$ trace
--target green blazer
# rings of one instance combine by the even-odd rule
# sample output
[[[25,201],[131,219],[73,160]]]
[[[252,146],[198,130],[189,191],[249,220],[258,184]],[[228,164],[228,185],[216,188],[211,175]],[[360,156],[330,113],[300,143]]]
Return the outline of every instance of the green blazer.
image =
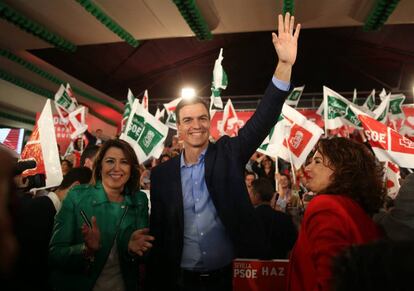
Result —
[[[55,290],[91,290],[100,274],[106,262],[111,249],[116,238],[120,265],[126,290],[138,290],[138,263],[135,257],[128,254],[128,242],[133,231],[143,228],[148,227],[148,200],[145,193],[140,191],[133,194],[126,195],[123,203],[115,203],[109,201],[100,180],[96,185],[80,185],[71,189],[63,201],[61,211],[56,215],[53,233],[50,244],[49,259],[51,270],[51,283]],[[95,215],[101,236],[101,247],[95,254],[94,262],[90,262],[84,258],[83,253],[85,249],[81,228],[84,222],[79,211],[84,211],[89,219]]]

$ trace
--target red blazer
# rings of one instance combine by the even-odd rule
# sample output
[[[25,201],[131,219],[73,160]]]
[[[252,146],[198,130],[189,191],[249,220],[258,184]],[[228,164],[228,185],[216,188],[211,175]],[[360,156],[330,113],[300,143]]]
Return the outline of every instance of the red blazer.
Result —
[[[379,228],[360,206],[357,202],[347,197],[339,195],[318,195],[311,201],[306,210],[297,241],[294,247],[291,255],[288,273],[288,286],[287,290],[302,290],[306,291],[323,290],[330,290],[331,266],[332,258],[342,250],[349,246],[356,244],[364,244],[382,237],[382,233]]]

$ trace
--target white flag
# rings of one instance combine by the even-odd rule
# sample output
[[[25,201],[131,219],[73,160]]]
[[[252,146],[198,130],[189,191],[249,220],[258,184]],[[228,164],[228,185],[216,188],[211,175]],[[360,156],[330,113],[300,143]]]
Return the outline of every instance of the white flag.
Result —
[[[356,115],[353,112],[350,107],[350,104],[361,110],[363,109],[354,104],[342,96],[338,93],[325,86],[323,87],[324,97],[324,113],[325,129],[334,129],[339,128],[345,125],[350,125],[360,129],[362,128],[362,126]]]
[[[158,121],[159,120],[164,117],[165,112],[165,108],[164,107],[161,111],[157,106],[156,114],[155,112],[155,117]]]
[[[223,102],[221,98],[221,91],[227,88],[228,83],[228,79],[227,75],[222,66],[223,54],[223,50],[221,47],[219,55],[215,62],[213,71],[213,75],[211,89],[210,103],[209,110],[211,119],[216,112],[217,109],[223,109]]]
[[[149,101],[148,90],[145,90],[142,100],[141,104],[145,110],[146,109],[148,112],[148,105]]]
[[[356,103],[357,99],[357,91],[355,87],[353,93],[352,103],[357,104],[357,101]]]
[[[274,138],[269,145],[271,153],[273,150],[277,156],[287,161],[292,162],[296,169],[299,169],[306,160],[307,157],[314,147],[323,133],[322,129],[314,123],[310,121],[303,115],[293,108],[286,104],[284,104],[282,110],[283,120],[279,128],[276,123],[276,129],[273,135]],[[277,132],[276,132],[278,127],[283,133]]]
[[[401,178],[400,173],[400,168],[395,164],[389,161],[385,163],[386,184],[387,190],[388,197],[389,196],[394,199],[397,195],[400,187],[399,179]]]
[[[143,107],[139,102],[137,98],[133,104],[132,110],[126,126],[125,132],[121,134],[120,138],[128,142],[133,148],[138,157],[139,163],[143,163],[151,157],[159,158],[164,148],[164,142],[168,133],[168,127],[159,121],[147,111]]]
[[[70,122],[74,129],[74,130],[71,134],[71,139],[74,139],[81,134],[83,134],[88,128],[88,126],[85,121],[86,113],[86,108],[83,106],[79,106],[79,107],[68,115],[69,122]]]
[[[135,99],[135,97],[130,89],[128,89],[127,100],[124,107],[124,110],[121,123],[121,132],[124,132],[126,125],[126,123],[129,117],[133,103]]]
[[[68,123],[68,118],[69,113],[75,110],[77,106],[77,102],[73,100],[73,97],[69,95],[68,90],[62,85],[61,84],[57,92],[54,97],[54,101],[56,109],[62,121],[66,124]]]
[[[378,121],[384,124],[387,124],[388,120],[388,116],[390,101],[390,94],[388,94],[386,98],[384,98],[379,106],[373,111],[374,115],[374,118]]]
[[[389,111],[390,113],[389,118],[393,120],[399,119],[403,119],[406,117],[402,108],[402,104],[404,103],[405,99],[406,98],[404,94],[393,94],[390,96],[389,107]]]
[[[168,127],[173,129],[177,130],[176,123],[177,122],[176,117],[175,111],[176,107],[178,104],[182,99],[182,97],[179,97],[168,103],[165,103],[164,106],[167,112],[167,119],[165,123]]]
[[[223,117],[221,121],[219,121],[217,126],[220,133],[220,135],[237,136],[238,132],[238,131],[244,124],[243,120],[239,120],[235,109],[230,99],[228,99],[223,111]]]
[[[373,111],[375,107],[375,89],[373,89],[369,96],[367,98],[362,106],[362,108],[366,110]]]
[[[57,145],[54,125],[51,104],[49,99],[45,105],[38,120],[38,124],[39,136],[41,147],[46,176],[46,183],[45,188],[55,187],[60,185],[63,179],[58,149]]]
[[[301,96],[303,92],[305,86],[303,85],[304,86],[297,87],[296,86],[288,96],[286,99],[285,103],[291,106],[292,106],[296,107],[299,102]]]

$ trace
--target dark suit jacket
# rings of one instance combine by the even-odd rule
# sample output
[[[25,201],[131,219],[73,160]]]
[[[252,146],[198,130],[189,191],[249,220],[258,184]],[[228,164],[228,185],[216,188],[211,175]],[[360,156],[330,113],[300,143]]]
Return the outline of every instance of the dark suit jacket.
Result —
[[[49,290],[48,283],[48,256],[49,244],[52,232],[56,210],[50,198],[46,196],[42,196],[30,200],[27,204],[23,206],[18,216],[17,223],[17,237],[20,247],[20,251],[16,275],[16,290]]]
[[[268,252],[265,257],[265,259],[288,259],[288,252],[292,249],[297,238],[297,231],[291,217],[283,212],[272,209],[270,205],[263,204],[256,207],[255,210],[257,215],[265,230],[265,241]]]
[[[276,122],[288,92],[281,91],[271,83],[268,87],[262,100],[252,117],[239,132],[237,137],[231,138],[227,136],[222,137],[214,144],[210,143],[205,156],[205,178],[207,187],[218,214],[232,241],[238,257],[245,257],[256,258],[265,256],[264,231],[256,217],[248,195],[244,180],[244,172],[245,164],[260,145]],[[150,231],[155,237],[153,248],[150,255],[149,276],[155,279],[149,284],[153,287],[160,283],[164,286],[157,286],[157,290],[174,286],[178,278],[183,247],[183,199],[180,172],[180,157],[178,156],[154,168],[151,175],[151,204]]]

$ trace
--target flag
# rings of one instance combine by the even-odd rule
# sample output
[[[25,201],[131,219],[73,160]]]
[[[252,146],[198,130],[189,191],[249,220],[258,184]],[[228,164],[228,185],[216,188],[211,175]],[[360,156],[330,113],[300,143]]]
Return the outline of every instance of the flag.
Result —
[[[288,96],[286,99],[285,103],[291,106],[292,106],[296,107],[299,102],[301,96],[303,92],[305,86],[303,85],[304,86],[297,87],[296,86]]]
[[[128,89],[127,100],[124,107],[124,112],[122,117],[121,126],[121,132],[124,132],[127,120],[128,120],[135,97],[130,89]]]
[[[324,107],[324,102],[323,100],[316,111],[316,115],[317,114],[321,116],[324,116],[324,109],[323,111]]]
[[[155,118],[158,120],[162,119],[163,117],[164,119],[165,109],[164,107],[160,112],[160,108],[159,110],[158,106],[155,114]]]
[[[222,66],[223,54],[223,50],[221,47],[219,55],[215,62],[213,72],[212,83],[211,87],[210,106],[209,105],[210,118],[213,117],[217,109],[223,109],[223,103],[221,97],[221,91],[227,88],[228,83],[228,79],[227,75]]]
[[[393,120],[400,119],[404,119],[405,117],[404,111],[402,109],[402,105],[404,102],[405,98],[406,98],[404,94],[392,94],[390,97],[389,106],[389,110],[390,114],[389,118]]]
[[[381,100],[385,99],[385,98],[387,95],[386,90],[383,88],[380,93],[379,96]]]
[[[272,127],[268,135],[262,143],[257,150],[259,152],[272,157],[276,157],[276,151],[274,150],[274,146],[272,146],[272,143],[275,143],[275,136],[283,134],[283,126],[285,126],[285,122],[286,122],[282,114],[280,114],[277,121],[276,126]]]
[[[282,110],[281,116],[275,126],[272,133],[268,136],[269,142],[267,146],[263,142],[261,147],[266,146],[266,151],[270,156],[279,157],[293,164],[296,169],[300,168],[303,163],[305,162],[307,157],[312,150],[323,133],[322,129],[314,123],[310,121],[303,115],[293,108],[286,104],[284,104]],[[263,149],[258,148],[261,152]]]
[[[175,111],[176,107],[178,104],[182,99],[182,97],[179,97],[168,103],[165,103],[164,106],[167,112],[167,119],[165,123],[168,127],[173,129],[177,130],[176,123],[177,123]]]
[[[401,135],[396,131],[377,121],[373,118],[363,114],[359,114],[358,116],[364,128],[364,132],[374,152],[380,161],[390,161],[404,168],[414,168],[414,142],[407,138]]]
[[[164,142],[168,133],[168,127],[159,121],[147,111],[144,108],[136,98],[133,104],[131,113],[128,119],[125,131],[121,134],[120,138],[128,142],[134,149],[140,163],[143,163],[151,157],[159,158],[164,148]]]
[[[79,105],[71,87],[69,83],[67,83],[65,89],[65,90],[67,94],[72,100],[72,101],[75,105],[77,108]]]
[[[85,121],[86,113],[86,108],[83,106],[79,106],[79,107],[68,115],[68,117],[69,121],[72,126],[71,139],[74,139],[81,134],[83,134],[88,128],[88,126]]]
[[[233,136],[237,136],[238,132],[238,131],[242,126],[244,124],[243,121],[238,119],[236,111],[231,101],[231,99],[228,99],[223,111],[223,117],[220,123],[220,121],[219,121],[217,126],[219,131],[222,136],[224,135]]]
[[[379,106],[373,111],[374,117],[376,120],[384,124],[387,124],[388,120],[388,116],[390,100],[390,94],[388,94],[386,98],[384,98]]]
[[[62,121],[66,124],[68,123],[68,118],[69,113],[75,110],[77,106],[77,104],[76,99],[74,102],[73,93],[67,93],[72,91],[70,90],[66,90],[66,88],[61,84],[57,92],[54,97],[55,106],[58,113]]]
[[[373,111],[375,107],[375,89],[373,89],[369,96],[367,98],[362,106],[362,108],[366,110]]]
[[[23,150],[21,157],[22,160],[29,159],[35,159],[37,164],[36,168],[23,172],[26,176],[43,173],[46,175],[46,183],[45,188],[59,186],[63,178],[61,168],[59,155],[54,127],[51,104],[50,100],[47,100],[28,143]]]
[[[357,99],[357,91],[355,87],[353,93],[352,103],[357,104],[357,101],[356,103]]]
[[[345,125],[350,125],[357,128],[362,128],[361,124],[357,117],[354,113],[350,108],[351,102],[342,96],[338,93],[325,86],[323,87],[324,97],[324,113],[325,129],[335,129],[341,127]],[[353,106],[361,110],[363,110],[360,107],[354,104]]]
[[[389,161],[385,163],[386,184],[387,190],[388,197],[389,196],[394,199],[397,195],[400,187],[399,179],[401,178],[400,173],[400,168],[395,164]]]
[[[400,134],[405,136],[414,137],[414,117],[412,116],[408,116],[403,121],[399,133],[400,131]]]
[[[144,109],[148,111],[148,105],[149,101],[148,92],[149,91],[145,90],[142,100],[141,105],[142,105]]]

